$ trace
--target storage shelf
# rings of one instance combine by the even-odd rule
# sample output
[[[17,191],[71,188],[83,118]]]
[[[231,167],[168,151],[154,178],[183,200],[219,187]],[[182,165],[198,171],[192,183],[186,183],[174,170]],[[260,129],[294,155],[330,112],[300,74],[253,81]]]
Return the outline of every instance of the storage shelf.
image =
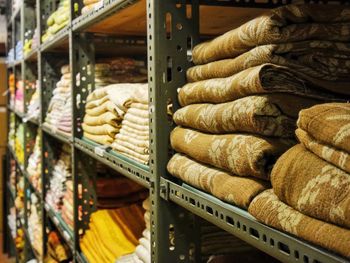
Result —
[[[73,253],[74,249],[74,243],[72,230],[69,229],[69,228],[63,220],[60,215],[58,215],[46,202],[45,205],[45,209],[48,215],[51,220],[55,225],[60,233],[62,237],[65,241]]]
[[[272,256],[284,262],[297,262],[303,260],[303,262],[320,262],[329,263],[350,262],[350,261],[334,254],[319,247],[306,242],[280,231],[267,226],[259,222],[246,211],[235,206],[226,203],[210,195],[185,184],[181,186],[162,177],[161,184],[163,187],[163,197],[170,200],[212,223]]]
[[[42,193],[35,187],[34,186],[31,181],[29,175],[27,171],[24,171],[24,176],[28,183],[30,187],[31,189],[32,187],[32,189],[39,200],[41,203],[42,201]]]
[[[124,156],[113,151],[109,148],[106,148],[99,144],[88,141],[81,139],[75,138],[74,143],[76,148],[84,152],[93,158],[103,163],[125,176],[144,186],[148,188],[150,187],[150,175],[148,166],[143,165],[136,162]]]
[[[47,51],[59,52],[64,50],[68,50],[69,46],[69,30],[70,26],[68,25],[54,35],[52,38],[53,39],[48,40],[41,44],[40,49],[41,52],[49,52]]]
[[[60,131],[55,128],[52,128],[46,124],[43,124],[42,126],[42,130],[46,133],[50,135],[55,138],[61,142],[69,144],[72,142],[72,138],[68,135],[63,132]]]
[[[36,49],[32,49],[29,53],[26,53],[28,54],[24,56],[24,61],[36,61],[38,57],[38,53],[39,49],[37,47]]]
[[[37,119],[31,118],[27,120],[29,122],[38,126],[40,126],[39,122],[40,121],[36,118]]]

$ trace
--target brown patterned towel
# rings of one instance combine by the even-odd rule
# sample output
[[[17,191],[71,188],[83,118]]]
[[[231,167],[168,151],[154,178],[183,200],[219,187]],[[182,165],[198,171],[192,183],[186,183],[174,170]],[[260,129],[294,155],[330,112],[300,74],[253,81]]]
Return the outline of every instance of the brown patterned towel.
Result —
[[[289,205],[304,214],[318,219],[345,227],[350,228],[350,175],[316,156],[299,144],[291,148],[278,159],[272,170],[271,177],[272,185],[275,193],[281,201]]]
[[[271,44],[309,40],[348,41],[350,36],[350,8],[347,6],[333,6],[330,8],[326,5],[287,5],[272,10],[224,34],[211,41],[200,44],[195,47],[193,51],[193,60],[195,64],[202,64],[225,58],[231,58],[241,54],[259,45]]]
[[[258,194],[269,187],[269,183],[257,179],[244,177],[233,176],[226,172],[220,170],[200,163],[180,154],[175,154],[170,160],[167,166],[167,168],[170,174],[181,179],[189,184],[212,194],[216,197],[226,202],[234,204],[243,208],[247,209],[252,199]]]
[[[348,62],[350,58],[350,45],[346,43],[331,42],[323,41],[308,41],[304,42],[265,45],[257,47],[235,58],[216,61],[203,65],[195,66],[187,70],[187,79],[191,82],[214,78],[221,78],[231,76],[245,69],[266,63],[270,63],[287,67],[304,75],[322,80],[335,81],[349,81],[350,66]]]
[[[278,157],[295,143],[293,140],[270,138],[264,138],[252,135],[240,134],[214,135],[210,135],[193,130],[176,127],[172,132],[170,137],[171,145],[176,151],[184,154],[200,162],[205,163],[230,172],[236,175],[243,176],[251,176],[269,180],[269,175],[272,167]]]
[[[318,141],[302,129],[298,128],[296,131],[297,138],[298,138],[302,145],[315,154],[326,161],[334,165],[350,174],[350,157],[348,153],[328,145],[322,143]]]
[[[294,138],[294,132],[296,125],[296,120],[285,115],[282,109],[286,109],[290,115],[296,116],[301,109],[308,105],[300,105],[298,100],[293,101],[295,107],[286,107],[292,102],[288,100],[288,95],[279,96],[274,94],[269,95],[255,96],[245,97],[231,102],[216,104],[194,104],[183,107],[176,111],[173,117],[176,124],[187,127],[210,133],[222,133],[245,132],[254,133],[267,136],[276,136]]]
[[[346,229],[312,218],[301,213],[288,206],[279,200],[277,196],[274,194],[272,189],[265,191],[254,198],[249,207],[248,211],[259,221],[267,225],[289,233],[312,243],[323,247],[346,257],[350,257],[350,230]]]
[[[180,89],[178,96],[179,102],[181,106],[197,103],[221,103],[231,101],[251,95],[270,93],[285,93],[299,95],[303,97],[319,99],[320,100],[337,100],[339,101],[343,99],[341,96],[336,96],[332,93],[324,91],[305,79],[298,77],[297,73],[292,72],[289,68],[271,64],[265,64],[249,68],[226,78],[219,78],[211,79],[190,83],[188,83]]]
[[[321,104],[304,110],[300,112],[299,118],[297,123],[298,127],[302,129],[318,141],[322,143],[336,148],[345,152],[350,153],[350,103],[328,103],[326,104]]]

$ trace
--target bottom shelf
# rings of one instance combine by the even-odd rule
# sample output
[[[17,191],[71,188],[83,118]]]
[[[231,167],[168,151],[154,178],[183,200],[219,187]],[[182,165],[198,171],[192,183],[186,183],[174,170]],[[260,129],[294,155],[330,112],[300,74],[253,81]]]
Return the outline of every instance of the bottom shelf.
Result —
[[[350,262],[346,259],[336,255],[330,252],[285,233],[267,226],[259,222],[246,211],[237,207],[228,204],[212,196],[185,184],[179,185],[161,177],[161,184],[164,189],[168,189],[164,193],[163,198],[168,199],[221,228],[234,235],[251,245],[259,249],[283,262],[300,262],[329,263]]]

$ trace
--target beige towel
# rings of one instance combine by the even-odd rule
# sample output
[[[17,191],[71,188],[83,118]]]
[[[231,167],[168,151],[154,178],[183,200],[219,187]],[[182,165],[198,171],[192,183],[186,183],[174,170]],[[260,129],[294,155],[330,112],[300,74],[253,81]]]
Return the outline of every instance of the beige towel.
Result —
[[[119,139],[120,138],[116,138],[114,142],[116,144],[118,144],[132,151],[142,155],[147,154],[149,154],[149,151],[148,146],[144,147],[145,146],[138,146],[128,141]]]
[[[141,139],[141,140],[131,134],[127,135],[129,134],[121,133],[119,133],[115,135],[115,139],[128,142],[134,145],[139,147],[143,147],[148,148],[149,146],[149,140],[148,138],[144,139]]]
[[[82,125],[83,131],[93,135],[109,135],[110,137],[114,137],[119,131],[119,129],[109,124],[105,124],[96,126],[91,126],[84,123],[82,123]]]
[[[330,8],[326,5],[287,5],[270,10],[264,14],[242,25],[211,41],[197,45],[193,51],[193,61],[197,64],[202,64],[225,58],[234,57],[243,53],[257,46],[267,44],[294,42],[309,40],[348,41],[350,34],[350,15],[349,17],[350,10],[349,6],[333,6]]]
[[[283,111],[284,102],[288,97],[276,100],[269,99],[272,94],[261,96],[250,96],[230,102],[218,104],[194,104],[186,106],[176,111],[173,118],[176,124],[187,127],[210,133],[224,133],[243,132],[254,133],[267,136],[276,136],[293,138],[297,120],[286,116]],[[303,105],[299,105],[297,101],[293,101],[295,106],[293,110],[293,115],[297,114],[298,110]]]
[[[131,115],[136,116],[140,118],[150,119],[149,118],[149,114],[150,115],[148,110],[145,110],[134,107],[135,105],[135,103],[133,103],[128,110],[127,113],[130,113]]]
[[[149,140],[149,131],[141,132],[140,132],[137,130],[130,128],[127,126],[123,125],[121,131],[120,129],[120,134],[123,135],[130,137],[132,137],[138,140],[145,141],[145,140]]]
[[[281,156],[277,161],[271,173],[271,180],[273,187],[275,193],[281,201],[289,205],[302,213],[315,218],[345,227],[350,228],[350,174],[347,173],[324,161],[309,151],[299,144],[293,147]]]
[[[136,130],[142,133],[142,134],[146,134],[149,133],[149,126],[148,124],[144,125],[140,125],[129,121],[130,120],[124,119],[122,122],[122,127],[126,127],[125,126],[132,129]]]
[[[169,173],[181,179],[189,184],[212,194],[216,197],[226,202],[235,204],[243,208],[247,209],[252,199],[258,194],[269,187],[269,183],[257,179],[244,177],[233,176],[226,172],[220,170],[200,163],[180,154],[175,154],[170,160],[167,166]]]
[[[328,103],[324,104],[317,105],[309,109],[301,111],[299,116],[298,123],[298,127],[302,129],[315,139],[320,142],[344,151],[350,153],[350,103]]]
[[[104,113],[109,111],[118,116],[119,116],[118,111],[117,109],[116,111],[116,107],[114,103],[108,100],[106,101],[100,105],[92,108],[86,108],[86,113],[91,116],[98,116]],[[122,119],[122,116],[119,117]]]
[[[322,143],[318,141],[300,128],[296,130],[296,134],[298,138],[302,145],[315,154],[326,161],[334,165],[350,174],[350,158],[349,153],[346,152],[333,147]]]
[[[145,105],[145,103],[133,102],[130,106],[130,108],[134,108],[142,110],[147,110],[148,112],[149,106],[148,101]]]
[[[100,98],[92,100],[87,100],[87,102],[85,106],[86,109],[92,109],[96,107],[100,106],[109,101],[109,100],[107,96],[105,96]],[[97,90],[101,90],[102,88],[95,90],[96,93]],[[92,94],[93,94],[92,92],[89,96]]]
[[[141,154],[129,149],[129,148],[126,147],[114,142],[112,145],[111,145],[114,150],[123,154],[129,158],[133,159],[144,164],[148,164],[149,159],[149,155],[147,154]]]
[[[106,112],[98,116],[91,116],[87,114],[84,117],[84,123],[91,126],[97,126],[105,124],[109,124],[117,128],[120,128],[120,117],[110,112]]]
[[[110,145],[114,140],[114,138],[108,135],[96,135],[85,132],[84,131],[83,136],[95,142],[99,143],[103,145]]]
[[[349,258],[350,256],[350,230],[339,227],[307,216],[297,211],[280,201],[276,195],[274,194],[272,189],[265,191],[254,198],[249,207],[249,213],[256,217],[258,221],[262,222],[267,225],[289,233],[312,243],[323,247],[327,249]]]
[[[184,154],[200,162],[205,163],[230,172],[236,175],[245,176],[251,176],[265,179],[269,179],[270,172],[277,158],[284,152],[294,144],[294,140],[289,140],[270,138],[265,138],[252,135],[238,134],[216,135],[210,135],[193,130],[176,127],[172,132],[170,137],[171,145],[176,151]]]
[[[322,100],[341,100],[341,97],[317,88],[317,86],[306,80],[298,76],[297,72],[293,72],[288,68],[270,64],[261,65],[249,68],[231,76],[224,78],[218,78],[189,83],[180,89],[178,96],[181,106],[197,103],[221,103],[235,100],[244,97],[257,94],[272,93],[278,92],[299,95],[303,97],[313,98]]]
[[[70,65],[65,65],[61,67],[61,73],[62,75],[66,74],[70,72]]]
[[[145,117],[140,117],[133,114],[129,112],[129,110],[125,113],[124,120],[134,124],[137,125],[144,126],[148,126],[149,124],[149,118]]]
[[[320,86],[328,90],[343,94],[350,94],[347,83],[350,81],[349,72],[350,74],[350,45],[343,43],[326,42],[310,41],[312,42],[290,43],[274,45],[259,46],[235,58],[222,60],[203,65],[190,68],[187,72],[187,79],[191,82],[214,78],[222,78],[229,77],[250,67],[254,67],[266,63],[270,63],[290,68],[292,71],[297,72],[299,76],[304,77],[316,85]]]

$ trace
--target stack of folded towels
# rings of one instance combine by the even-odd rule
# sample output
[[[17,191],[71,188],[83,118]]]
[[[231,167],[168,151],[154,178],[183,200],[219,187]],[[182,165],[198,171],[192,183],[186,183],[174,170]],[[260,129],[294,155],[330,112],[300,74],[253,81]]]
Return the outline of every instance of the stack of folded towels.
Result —
[[[69,23],[70,15],[70,0],[60,0],[58,6],[57,10],[51,14],[48,18],[46,23],[48,27],[46,31],[42,36],[41,38],[42,42],[45,42],[53,38],[54,35],[61,30]]]
[[[40,133],[38,133],[35,140],[35,144],[32,152],[28,159],[27,171],[29,178],[30,181],[33,186],[37,191],[41,192],[42,188],[41,181],[41,137]]]
[[[24,112],[24,84],[22,80],[20,80],[16,82],[16,86],[15,101],[15,110],[22,113]]]
[[[146,64],[144,61],[131,58],[123,57],[118,57],[120,58],[115,58],[110,61],[109,62],[111,66],[110,71],[111,69],[111,77],[110,79],[111,83],[147,83],[148,74]]]
[[[26,118],[29,119],[39,120],[40,110],[40,94],[38,82],[37,80],[34,85],[33,83],[33,87],[35,88],[35,91],[31,97],[29,104],[27,108],[27,113]]]
[[[66,190],[63,197],[63,201],[62,210],[61,212],[62,218],[71,230],[73,230],[74,226],[74,220],[73,201],[73,181],[71,180],[67,180],[65,186]]]
[[[121,257],[114,262],[119,263],[151,263],[151,242],[150,233],[151,229],[150,228],[150,199],[148,198],[143,201],[142,206],[146,212],[145,211],[144,218],[146,226],[146,227],[142,233],[142,237],[138,240],[139,244],[136,248],[134,253],[126,255]]]
[[[289,150],[278,159],[272,171],[271,180],[273,188],[262,193],[255,198],[250,205],[249,212],[260,221],[268,225],[292,234],[310,242],[323,247],[350,259],[350,142],[350,104],[342,103],[327,103],[315,106],[300,112],[296,134],[300,143]]]
[[[84,0],[83,2],[84,6],[81,11],[82,16],[83,15],[90,12],[91,11],[103,6],[103,0]]]
[[[171,174],[196,187],[204,190],[225,201],[246,209],[255,196],[269,187],[270,173],[277,158],[296,143],[294,132],[299,111],[324,101],[343,100],[342,95],[336,93],[350,93],[348,87],[350,63],[345,63],[349,53],[341,52],[347,45],[335,41],[347,41],[350,36],[350,24],[342,22],[350,19],[346,14],[350,9],[340,6],[335,7],[330,13],[328,6],[288,5],[273,10],[209,42],[200,44],[193,49],[193,60],[196,65],[187,71],[188,84],[180,89],[178,96],[181,107],[174,115],[174,121],[178,125],[171,134],[171,145],[177,152],[168,163],[168,170]]]
[[[148,165],[149,159],[149,127],[148,94],[148,85],[144,84],[137,89],[133,95],[130,102],[130,106],[128,106],[126,113],[123,118],[120,131],[115,135],[115,139],[111,146],[114,150],[140,163]]]
[[[58,213],[60,213],[62,208],[63,202],[63,198],[65,194],[66,190],[66,182],[71,179],[71,161],[70,150],[68,145],[64,145],[61,153],[56,164],[54,165],[51,177],[49,180],[49,188],[46,195],[46,203],[54,210]]]
[[[40,204],[37,197],[33,192],[30,197],[31,203],[30,210],[30,214],[28,218],[28,230],[29,236],[32,246],[36,253],[40,256],[43,254],[42,247],[42,238],[43,240],[42,231],[41,210],[37,208],[41,205]]]
[[[24,165],[24,149],[25,151],[24,138],[25,134],[24,133],[24,123],[20,123],[17,127],[16,131],[15,140],[15,153],[19,164]]]
[[[56,87],[53,91],[53,96],[50,102],[45,120],[45,125],[46,125],[54,129],[57,129],[62,132],[67,134],[71,133],[72,122],[71,107],[71,75],[69,65],[66,65],[61,68],[62,75],[60,81],[57,82]]]
[[[48,234],[48,238],[46,246],[47,248],[47,252],[45,257],[44,262],[52,263],[63,262],[72,262],[72,254],[68,246],[64,243],[62,239],[59,235],[57,231],[52,231]]]
[[[144,211],[141,205],[137,204],[133,204],[122,208],[105,210],[99,210],[91,215],[89,226],[84,235],[80,240],[80,246],[82,251],[87,258],[89,262],[94,263],[113,262],[120,257],[134,252],[137,245],[139,244],[138,239],[141,238],[143,230],[145,229],[145,224],[143,216]]]

